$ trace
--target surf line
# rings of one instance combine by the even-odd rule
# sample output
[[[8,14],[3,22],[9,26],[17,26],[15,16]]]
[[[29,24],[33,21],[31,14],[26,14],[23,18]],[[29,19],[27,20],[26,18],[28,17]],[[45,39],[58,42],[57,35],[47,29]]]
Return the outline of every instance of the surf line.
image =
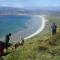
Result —
[[[42,32],[45,26],[45,24],[46,20],[45,20],[44,16],[39,16],[42,20],[42,24],[40,28],[34,33],[24,38],[25,40],[31,38],[35,36],[41,32]]]

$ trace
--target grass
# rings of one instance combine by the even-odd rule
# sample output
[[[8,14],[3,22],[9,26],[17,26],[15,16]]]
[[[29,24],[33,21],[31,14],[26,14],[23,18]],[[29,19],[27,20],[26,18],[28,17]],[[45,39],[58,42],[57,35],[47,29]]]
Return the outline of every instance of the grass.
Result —
[[[30,39],[26,40],[23,46],[19,46],[17,49],[6,56],[4,56],[4,60],[60,60],[60,28],[59,30],[60,26],[60,17],[58,16],[46,16],[47,19],[49,19],[47,23],[46,22],[46,26],[44,30],[42,31],[44,32],[42,32],[36,36]],[[51,36],[50,25],[53,21],[54,22],[56,23],[58,27],[58,31],[56,37],[56,41],[57,39],[56,44],[57,45],[50,45],[49,42],[51,40]]]

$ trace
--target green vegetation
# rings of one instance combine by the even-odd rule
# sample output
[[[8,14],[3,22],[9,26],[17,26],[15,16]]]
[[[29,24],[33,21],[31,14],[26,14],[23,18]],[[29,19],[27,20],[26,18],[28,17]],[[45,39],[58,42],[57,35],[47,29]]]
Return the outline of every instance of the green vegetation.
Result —
[[[30,39],[26,40],[23,46],[19,46],[17,49],[6,56],[5,55],[4,60],[60,60],[60,28],[59,30],[60,26],[60,16],[46,16],[44,17],[48,19],[47,23],[46,21],[46,26],[44,30],[42,31],[44,32],[42,32],[36,36]],[[51,33],[50,25],[53,21],[54,22],[56,23],[58,27],[57,34],[54,38],[56,39],[55,44],[56,45],[52,45],[48,43],[52,40]],[[9,51],[11,51],[10,49]]]

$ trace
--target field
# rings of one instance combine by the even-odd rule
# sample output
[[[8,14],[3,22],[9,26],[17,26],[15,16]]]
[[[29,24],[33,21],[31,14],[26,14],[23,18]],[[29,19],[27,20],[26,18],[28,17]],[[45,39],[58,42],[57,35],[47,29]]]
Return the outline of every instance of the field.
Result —
[[[45,15],[45,17],[47,20],[45,28],[41,33],[34,37],[30,39],[26,40],[23,46],[19,46],[15,51],[13,51],[9,54],[5,56],[4,55],[4,60],[60,60],[60,16],[52,15],[53,16],[49,15]],[[51,27],[50,26],[52,22],[55,22],[58,27],[57,31],[57,35],[53,37],[56,39],[55,44],[51,45],[52,44],[48,44],[50,43],[48,42],[52,40],[51,31]],[[9,51],[11,51],[10,48]],[[53,41],[53,43],[54,43],[54,42]]]

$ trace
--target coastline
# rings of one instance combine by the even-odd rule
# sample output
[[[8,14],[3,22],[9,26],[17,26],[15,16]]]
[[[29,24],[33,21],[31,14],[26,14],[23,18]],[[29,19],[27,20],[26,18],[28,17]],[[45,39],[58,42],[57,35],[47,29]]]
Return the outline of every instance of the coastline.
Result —
[[[39,34],[40,32],[42,32],[45,26],[45,23],[46,21],[43,15],[34,15],[34,16],[38,16],[40,19],[39,20],[41,19],[42,20],[42,23],[39,29],[36,32],[32,33],[32,34],[24,38],[24,40],[27,40],[28,39],[31,38],[37,35],[37,34]],[[12,35],[12,37],[11,37],[11,41],[13,41],[15,44],[16,42],[21,41],[21,36],[20,35],[17,35],[20,34],[19,31],[18,34],[15,33],[15,34]],[[4,36],[2,40],[4,41]],[[15,38],[14,38],[14,35],[15,35]],[[15,39],[15,38],[17,38]],[[17,40],[16,40],[17,39]]]
[[[31,38],[35,36],[41,32],[42,32],[45,26],[45,24],[46,20],[45,20],[44,16],[39,16],[42,20],[42,26],[34,33],[24,38],[25,40]],[[37,14],[37,16],[38,16],[38,15]]]
[[[25,40],[29,39],[35,36],[41,32],[42,32],[45,26],[46,21],[43,15],[35,15],[33,16],[38,16],[40,18],[39,21],[41,18],[42,22],[42,23],[40,27],[37,31],[26,37],[23,39]],[[19,31],[18,34],[16,32],[13,36],[12,34],[11,41],[12,39],[14,43],[21,41],[21,38],[24,38],[19,35],[20,33]],[[14,37],[14,35],[15,35],[15,36]],[[17,40],[17,41],[16,42],[16,40]]]

